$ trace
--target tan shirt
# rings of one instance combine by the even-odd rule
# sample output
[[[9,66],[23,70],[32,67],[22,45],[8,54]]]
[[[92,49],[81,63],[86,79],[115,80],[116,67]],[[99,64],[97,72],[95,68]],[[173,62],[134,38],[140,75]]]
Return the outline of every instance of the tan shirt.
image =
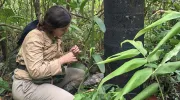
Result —
[[[62,73],[61,64],[59,60],[59,59],[63,54],[63,52],[61,46],[61,41],[60,39],[56,39],[56,40],[53,44],[53,41],[45,32],[35,29],[30,32],[29,32],[24,40],[22,45],[17,56],[16,61],[17,62],[22,65],[26,65],[27,71],[16,68],[14,72],[14,76],[18,79],[26,79],[30,80],[35,79],[47,78],[56,75],[61,75]]]

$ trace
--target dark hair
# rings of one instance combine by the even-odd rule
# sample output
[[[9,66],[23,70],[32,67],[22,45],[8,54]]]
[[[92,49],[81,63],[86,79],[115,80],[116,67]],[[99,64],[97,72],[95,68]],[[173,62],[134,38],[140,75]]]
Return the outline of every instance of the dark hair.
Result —
[[[62,28],[65,27],[70,24],[71,20],[71,16],[69,12],[67,11],[69,10],[67,10],[61,6],[55,5],[57,6],[51,6],[53,7],[49,8],[45,15],[43,20],[41,20],[43,21],[39,23],[38,28],[40,30],[42,30],[49,33],[52,33],[54,29],[58,28]]]

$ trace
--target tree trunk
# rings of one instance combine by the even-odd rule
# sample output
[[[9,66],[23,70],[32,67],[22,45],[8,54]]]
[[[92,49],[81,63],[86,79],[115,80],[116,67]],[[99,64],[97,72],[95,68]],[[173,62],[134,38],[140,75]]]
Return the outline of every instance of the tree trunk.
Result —
[[[104,11],[105,20],[105,24],[107,29],[104,36],[104,46],[105,50],[104,57],[107,58],[107,57],[125,50],[133,48],[134,47],[127,43],[125,45],[124,43],[122,48],[120,47],[120,43],[125,40],[128,39],[132,40],[138,31],[144,27],[144,0],[104,0],[104,7],[105,13]],[[119,85],[120,87],[124,87],[124,86],[131,77],[132,76],[134,72],[129,72],[129,73],[116,77],[109,81],[108,83],[111,83]],[[111,63],[106,66],[106,74],[109,74],[120,66],[125,62],[129,60],[121,60],[123,61],[119,61]],[[127,100],[131,100],[130,98],[134,96],[131,95],[129,96],[130,95],[126,96]],[[138,90],[133,93],[136,93],[138,92],[142,89],[136,89]],[[143,41],[143,37],[142,37],[138,40]]]
[[[35,11],[36,16],[39,21],[41,13],[40,8],[40,0],[33,0]]]

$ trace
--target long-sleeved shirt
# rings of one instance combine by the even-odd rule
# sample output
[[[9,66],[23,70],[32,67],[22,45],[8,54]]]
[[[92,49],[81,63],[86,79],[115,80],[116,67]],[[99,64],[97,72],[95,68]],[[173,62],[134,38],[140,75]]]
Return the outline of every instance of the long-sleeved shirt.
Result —
[[[61,46],[61,42],[62,42],[59,38],[55,41],[51,38],[52,36],[48,34],[43,31],[39,31],[38,29],[35,29],[30,32],[27,35],[24,40],[17,56],[16,61],[17,62],[21,65],[25,65],[27,70],[15,69],[14,73],[14,77],[18,79],[25,79],[29,80],[36,79],[49,78],[49,77],[62,74],[62,70],[61,65],[59,58],[63,55],[63,52]]]

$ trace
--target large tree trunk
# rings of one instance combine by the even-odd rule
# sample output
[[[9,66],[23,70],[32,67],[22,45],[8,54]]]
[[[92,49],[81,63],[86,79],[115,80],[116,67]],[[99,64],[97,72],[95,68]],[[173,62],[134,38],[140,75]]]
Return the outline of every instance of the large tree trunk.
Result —
[[[125,40],[128,39],[133,39],[137,32],[144,27],[144,0],[104,0],[104,4],[105,8],[104,7],[105,13],[104,12],[105,18],[105,23],[107,30],[104,37],[104,41],[105,55],[104,53],[105,58],[114,54],[128,49],[133,48],[130,44],[124,44],[122,48],[120,47],[120,43]],[[121,87],[123,87],[127,82],[133,74],[135,72],[131,72],[126,74],[125,74],[115,78],[109,81],[109,83],[117,84]],[[124,61],[119,61],[108,64],[107,67],[106,74],[107,74],[115,70],[116,69],[125,62],[129,60],[122,60]],[[129,96],[125,97],[129,100],[130,100]],[[141,37],[140,40],[143,41],[143,37]],[[140,89],[134,92],[137,93]]]

